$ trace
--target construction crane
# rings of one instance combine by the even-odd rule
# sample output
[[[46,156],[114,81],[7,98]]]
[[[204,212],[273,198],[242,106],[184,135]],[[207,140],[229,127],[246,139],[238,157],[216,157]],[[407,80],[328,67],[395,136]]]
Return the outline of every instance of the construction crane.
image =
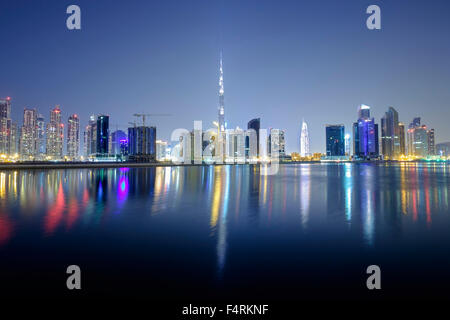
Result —
[[[132,115],[138,118],[141,117],[142,119],[142,123],[144,127],[145,125],[145,120],[147,116],[171,116],[171,114],[136,114],[138,113]]]

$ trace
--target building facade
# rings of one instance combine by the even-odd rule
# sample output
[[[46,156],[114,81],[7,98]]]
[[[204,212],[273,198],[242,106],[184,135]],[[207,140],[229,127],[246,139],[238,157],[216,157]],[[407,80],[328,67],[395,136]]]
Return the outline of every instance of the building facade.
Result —
[[[128,156],[129,160],[139,162],[148,162],[156,160],[156,127],[140,126],[138,127],[134,127],[128,128]]]
[[[75,160],[79,159],[80,139],[80,124],[79,119],[77,114],[73,114],[68,118],[67,135],[67,157],[71,160]]]
[[[402,155],[401,151],[400,134],[400,130],[398,117],[398,113],[393,107],[389,107],[388,111],[384,115],[381,120],[381,134],[382,152],[384,159],[398,159]]]
[[[99,157],[104,157],[108,156],[109,152],[108,147],[109,149],[109,116],[105,115],[100,115],[97,117],[96,132],[96,156]]]
[[[306,157],[310,155],[310,144],[308,128],[307,124],[303,119],[302,123],[300,139],[300,156],[302,157]]]
[[[345,127],[341,123],[337,125],[326,125],[326,157],[338,157],[345,156]]]
[[[20,158],[23,160],[34,160],[36,156],[36,149],[37,127],[37,114],[36,109],[29,108],[25,108],[23,116],[23,124],[21,128],[21,132],[19,144],[19,148]]]
[[[378,124],[375,123],[374,118],[370,118],[370,107],[366,105],[360,105],[358,112],[358,120],[353,125],[353,132],[354,154],[355,159],[363,159],[367,160],[379,158],[379,147],[378,128]]]
[[[47,125],[46,134],[46,154],[48,159],[55,160],[61,160],[63,157],[64,128],[64,125],[61,120],[61,112],[60,107],[58,104],[55,108],[50,111],[50,120]]]

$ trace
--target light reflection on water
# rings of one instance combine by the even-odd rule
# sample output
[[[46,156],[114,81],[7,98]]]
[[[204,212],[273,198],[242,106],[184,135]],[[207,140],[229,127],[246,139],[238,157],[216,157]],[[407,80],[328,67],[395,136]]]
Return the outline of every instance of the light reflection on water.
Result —
[[[262,175],[260,171],[266,169],[255,166],[220,166],[101,169],[37,170],[6,171],[0,172],[0,250],[23,232],[22,225],[26,225],[44,237],[51,237],[60,232],[75,233],[87,226],[107,229],[115,216],[125,223],[135,224],[145,228],[147,221],[135,217],[170,217],[165,223],[177,224],[177,217],[184,215],[185,228],[191,228],[193,233],[207,231],[216,244],[218,274],[220,275],[226,262],[229,238],[239,231],[259,228],[279,231],[280,240],[293,234],[312,232],[319,234],[333,232],[342,237],[356,234],[359,242],[369,247],[377,246],[377,240],[387,235],[412,235],[432,231],[435,219],[449,223],[448,193],[449,173],[448,166],[444,164],[432,164],[404,163],[392,165],[348,164],[305,164],[280,166],[279,174],[272,176]]]

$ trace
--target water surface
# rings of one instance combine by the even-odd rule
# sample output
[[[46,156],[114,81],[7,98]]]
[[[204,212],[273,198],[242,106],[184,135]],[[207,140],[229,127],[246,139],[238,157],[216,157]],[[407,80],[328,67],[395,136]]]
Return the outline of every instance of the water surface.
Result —
[[[264,176],[264,168],[248,165],[99,169],[35,170],[0,171],[0,270],[1,296],[58,297],[75,294],[65,289],[65,267],[74,264],[81,266],[83,288],[78,296],[144,297],[156,300],[178,300],[227,301],[231,299],[263,299],[270,300],[372,298],[450,298],[446,288],[450,285],[450,250],[449,166],[441,163],[367,164],[282,164],[277,175]],[[366,267],[372,264],[380,265],[382,272],[382,290],[375,293],[366,289]]]

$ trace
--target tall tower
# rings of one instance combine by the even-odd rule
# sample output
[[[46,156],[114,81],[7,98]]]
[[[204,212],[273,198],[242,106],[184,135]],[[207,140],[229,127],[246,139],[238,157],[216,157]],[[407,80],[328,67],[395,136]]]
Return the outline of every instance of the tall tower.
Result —
[[[305,157],[309,155],[310,153],[310,143],[308,129],[307,123],[303,120],[302,121],[302,125],[300,141],[300,155],[303,157]]]
[[[219,101],[218,116],[218,120],[220,131],[225,131],[226,127],[225,119],[224,102],[224,86],[223,69],[223,65],[222,52],[220,52],[220,58],[219,69],[220,73],[219,78]]]
[[[35,155],[36,147],[36,138],[37,134],[36,129],[36,122],[37,114],[36,109],[25,108],[23,118],[23,125],[21,130],[20,145],[20,154],[22,159],[26,160],[30,160],[34,159]]]
[[[79,155],[79,149],[80,145],[79,132],[80,128],[79,121],[77,114],[74,114],[69,117],[68,121],[67,132],[67,153],[68,157],[72,160],[74,160],[78,159]]]
[[[50,121],[47,125],[46,140],[46,152],[47,156],[54,160],[59,160],[63,158],[63,152],[64,130],[64,125],[61,121],[61,113],[60,106],[56,104],[55,108],[50,111]]]

